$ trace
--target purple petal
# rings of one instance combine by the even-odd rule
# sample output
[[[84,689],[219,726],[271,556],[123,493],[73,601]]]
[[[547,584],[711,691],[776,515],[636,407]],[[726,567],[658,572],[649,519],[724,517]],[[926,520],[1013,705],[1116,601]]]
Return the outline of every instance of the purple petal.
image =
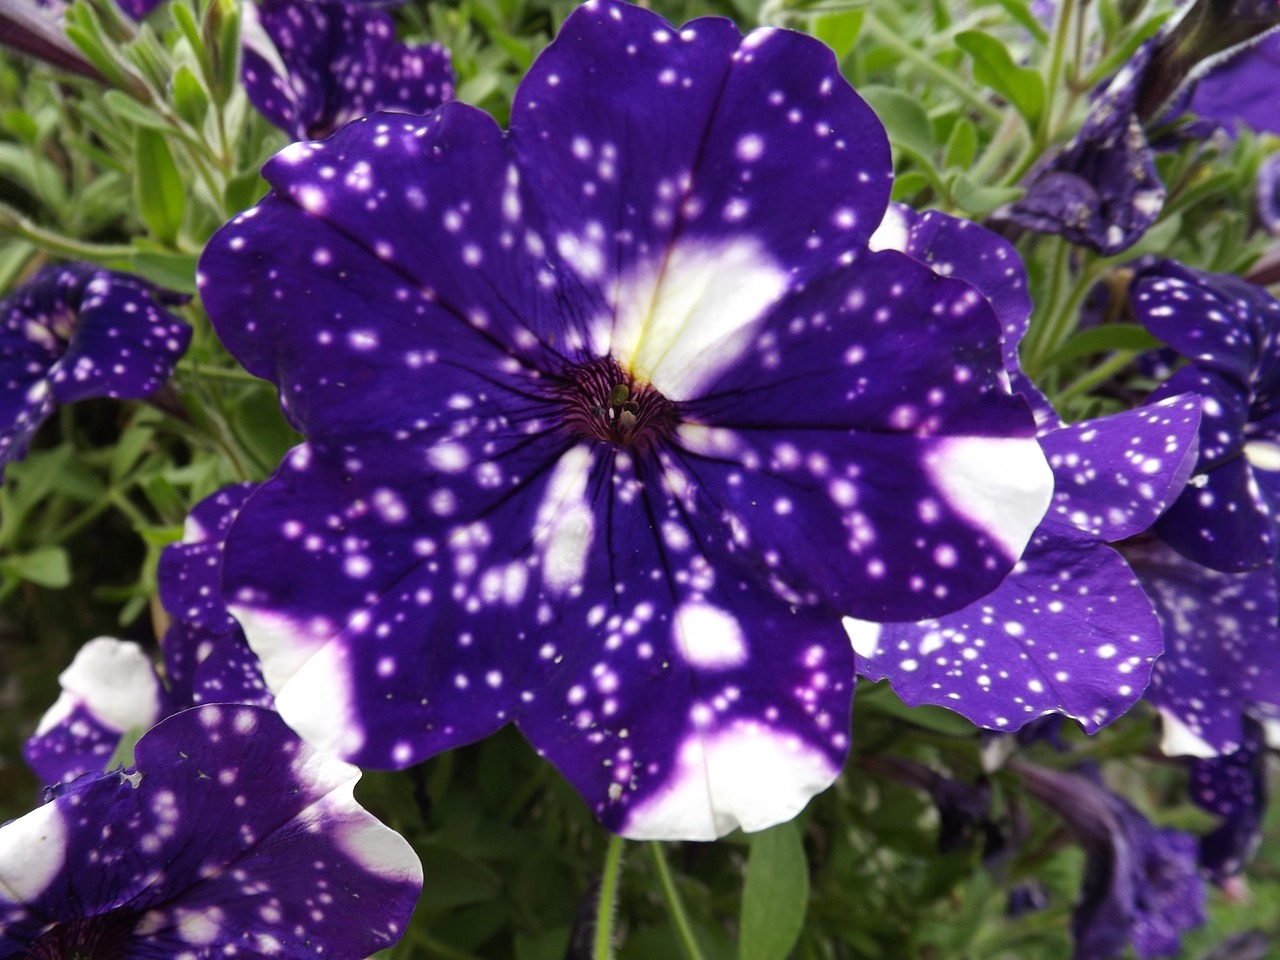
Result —
[[[842,78],[831,50],[807,37],[785,30],[759,29],[742,38],[731,21],[704,17],[677,29],[642,7],[597,1],[582,4],[531,68],[513,103],[511,133],[521,171],[544,206],[557,244],[565,236],[587,250],[596,242],[593,226],[605,237],[627,238],[600,263],[601,283],[623,280],[674,243],[709,244],[751,236],[771,258],[802,270],[863,246],[882,219],[891,182],[888,142],[878,119]],[[616,314],[629,309],[624,296],[608,299]]]
[[[1236,54],[1202,78],[1196,86],[1186,110],[1206,119],[1226,123],[1242,122],[1258,131],[1280,135],[1280,112],[1276,111],[1275,92],[1280,85],[1280,32],[1276,32]]]
[[[1194,803],[1201,808],[1222,818],[1224,823],[1200,839],[1200,864],[1218,884],[1241,872],[1261,839],[1261,824],[1267,801],[1266,756],[1262,727],[1256,720],[1246,717],[1244,735],[1240,748],[1225,756],[1191,760],[1189,792]]]
[[[1277,533],[1274,510],[1263,492],[1246,457],[1237,456],[1195,477],[1154,528],[1162,539],[1187,557],[1214,569],[1235,572],[1257,568],[1274,558],[1277,548]]]
[[[1181,494],[1195,464],[1200,413],[1200,398],[1185,394],[1116,415],[1094,419],[1043,433],[1039,440],[1055,474],[1055,492],[1050,514],[1082,531],[1113,542],[1149,529],[1169,503]]]
[[[1259,169],[1257,184],[1257,209],[1264,226],[1273,235],[1280,234],[1280,153],[1272,155],[1264,160]]]
[[[129,731],[148,729],[161,718],[165,697],[150,658],[135,643],[100,637],[85,644],[59,679],[62,691],[57,701],[44,715],[24,749],[24,757],[40,779],[47,784],[70,781],[86,773],[103,771],[112,757],[122,736]]]
[[[1280,640],[1277,636],[1277,599],[1274,572],[1268,567],[1241,573],[1221,573],[1195,564],[1157,541],[1131,542],[1125,554],[1154,604],[1164,630],[1166,652],[1157,663],[1146,698],[1163,712],[1165,723],[1164,749],[1169,753],[1206,757],[1231,752],[1241,747],[1243,713],[1251,704],[1280,705]]]
[[[5,396],[0,406],[0,464],[20,457],[36,428],[56,405],[93,397],[142,398],[156,391],[167,379],[190,339],[191,329],[158,305],[159,294],[143,280],[82,264],[46,268],[0,303],[0,380]]]
[[[1045,714],[1060,711],[1078,720],[1090,733],[1120,716],[1143,694],[1154,660],[1162,651],[1162,634],[1149,602],[1123,559],[1112,548],[1058,520],[1045,520],[1011,575],[991,594],[955,614],[916,623],[872,623],[845,621],[858,658],[858,672],[874,680],[889,678],[897,694],[910,705],[932,704],[946,707],[987,728],[1010,732]]]
[[[351,797],[358,770],[307,748],[273,713],[254,707],[204,706],[164,720],[137,743],[135,772],[110,774],[80,785],[0,831],[0,954],[31,947],[39,938],[42,948],[63,955],[108,927],[128,956],[172,956],[187,952],[272,954],[302,960],[320,950],[335,956],[363,956],[396,943],[421,889],[421,869],[408,843],[372,818]]]
[[[300,140],[324,138],[351,120],[379,111],[424,115],[452,97],[454,79],[448,52],[438,44],[411,46],[397,42],[391,15],[371,5],[336,0],[265,0],[245,6],[242,77],[249,99],[270,122]]]

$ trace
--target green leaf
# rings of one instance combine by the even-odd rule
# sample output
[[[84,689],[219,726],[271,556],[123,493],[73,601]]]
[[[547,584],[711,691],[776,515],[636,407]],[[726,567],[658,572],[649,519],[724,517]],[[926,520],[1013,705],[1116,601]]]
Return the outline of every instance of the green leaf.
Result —
[[[859,93],[885,125],[891,144],[908,148],[926,157],[932,154],[936,146],[931,122],[918,99],[887,86],[869,85],[859,89]]]
[[[185,64],[179,67],[174,76],[173,83],[173,97],[174,107],[181,118],[198,129],[203,122],[210,105],[210,100],[203,86],[192,70]]]
[[[185,189],[165,138],[154,130],[138,127],[135,137],[135,172],[134,193],[140,215],[150,232],[159,240],[170,245],[174,243],[180,228],[185,208]]]
[[[103,98],[112,113],[136,126],[161,131],[167,131],[171,128],[169,122],[157,112],[124,93],[117,90],[110,90],[105,93]]]
[[[860,33],[864,18],[864,10],[859,9],[821,15],[813,19],[812,34],[833,49],[838,61],[842,61],[852,49]]]
[[[33,117],[23,110],[16,108],[11,108],[0,114],[4,127],[29,145],[34,145],[39,138],[40,134],[39,126]]]
[[[924,174],[918,171],[908,171],[895,178],[892,190],[891,199],[899,202],[903,202],[929,185],[930,181]]]
[[[38,585],[54,589],[64,588],[70,584],[70,569],[66,551],[59,547],[49,546],[28,553],[7,558],[2,562],[5,573]]]
[[[801,837],[795,822],[787,822],[753,835],[741,906],[739,960],[785,960],[798,939],[802,929],[809,897],[809,869]]]
[[[156,250],[136,250],[130,257],[129,270],[158,285],[174,291],[193,295],[197,292],[195,277],[198,255]]]
[[[979,185],[969,178],[968,174],[960,173],[951,184],[952,196],[957,206],[966,213],[975,218],[984,217],[998,207],[1015,199],[1023,193],[1022,188],[1008,187],[1004,188]]]
[[[1000,6],[1004,8],[1019,24],[1031,33],[1040,44],[1046,44],[1049,38],[1047,30],[1037,17],[1030,10],[1027,0],[997,0]]]
[[[489,901],[498,896],[502,888],[501,882],[495,874],[482,864],[445,847],[425,844],[417,848],[425,875],[440,878],[441,882],[426,885],[419,906],[425,911],[443,911],[466,905]]]
[[[1163,343],[1137,324],[1118,323],[1099,326],[1083,330],[1071,336],[1052,358],[1052,363],[1060,363],[1098,353],[1114,351],[1145,351],[1161,347]]]
[[[1043,79],[1037,71],[1017,65],[1001,42],[993,37],[980,31],[972,30],[959,33],[955,38],[955,43],[973,59],[975,79],[995,92],[1015,107],[1033,130],[1038,123],[1044,106],[1045,92]]]
[[[966,117],[960,117],[956,122],[947,141],[944,153],[944,168],[957,167],[965,171],[972,165],[977,149],[977,134],[975,125]]]
[[[256,169],[230,179],[227,184],[224,197],[224,209],[228,216],[233,216],[249,208],[266,194],[269,186]]]

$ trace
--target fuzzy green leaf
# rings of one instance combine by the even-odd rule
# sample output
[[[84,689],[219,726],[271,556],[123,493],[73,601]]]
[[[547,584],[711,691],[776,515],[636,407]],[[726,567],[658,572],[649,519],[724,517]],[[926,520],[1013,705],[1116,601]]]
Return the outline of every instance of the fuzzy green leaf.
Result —
[[[741,907],[739,960],[785,960],[798,939],[803,927],[809,896],[809,874],[807,860],[799,830],[793,822],[787,822],[753,835]]]

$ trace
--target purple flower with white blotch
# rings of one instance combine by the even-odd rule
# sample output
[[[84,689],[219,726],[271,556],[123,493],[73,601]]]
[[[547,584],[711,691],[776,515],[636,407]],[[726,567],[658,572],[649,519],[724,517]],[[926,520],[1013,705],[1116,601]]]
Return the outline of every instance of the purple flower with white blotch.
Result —
[[[1031,310],[1024,269],[1010,243],[980,226],[933,211],[919,216],[896,206],[872,243],[899,249],[940,272],[970,281],[990,300],[1004,328],[1004,361],[1011,383],[1036,409],[1040,443],[1056,477],[1053,503],[1013,572],[994,591],[961,610],[917,622],[881,623],[846,621],[861,674],[873,680],[889,679],[898,695],[911,705],[927,703],[946,707],[989,729],[1012,731],[1045,714],[1061,711],[1079,720],[1090,733],[1116,718],[1141,697],[1154,661],[1163,649],[1161,630],[1151,604],[1122,557],[1108,545],[1146,529],[1185,485],[1195,459],[1199,401],[1186,395],[1134,411],[1066,426],[1018,367],[1017,349]]]
[[[1199,456],[1191,482],[1155,528],[1161,538],[1195,562],[1226,572],[1239,572],[1272,562],[1280,542],[1276,519],[1280,501],[1280,304],[1264,290],[1231,275],[1205,273],[1165,259],[1137,270],[1129,293],[1137,321],[1191,362],[1176,372],[1151,395],[1154,400],[1192,391],[1204,397]]]
[[[0,958],[122,960],[126,958],[206,958],[236,955],[303,960],[321,955],[339,960],[358,960],[399,941],[422,887],[421,866],[409,843],[358,805],[351,794],[360,771],[307,746],[272,711],[245,705],[204,705],[167,718],[138,741],[134,769],[86,777],[51,792],[55,797],[28,815],[0,826]]]
[[[1246,716],[1243,740],[1237,750],[1224,756],[1191,760],[1189,791],[1192,800],[1199,807],[1222,818],[1222,823],[1214,830],[1200,838],[1199,854],[1200,864],[1219,885],[1239,873],[1261,840],[1261,825],[1267,802],[1266,747],[1261,723]]]
[[[1210,757],[1239,750],[1244,741],[1248,713],[1280,714],[1280,634],[1275,573],[1270,566],[1238,573],[1222,573],[1192,562],[1156,538],[1139,538],[1124,545],[1125,555],[1154,604],[1165,634],[1166,653],[1158,660],[1145,699],[1160,710],[1163,723],[1163,749],[1167,754]]]
[[[95,397],[143,398],[157,391],[165,382],[190,341],[191,329],[161,306],[181,301],[136,277],[81,263],[45,268],[0,302],[0,468],[24,455],[32,436],[57,405]]]
[[[222,490],[198,503],[187,519],[183,542],[167,547],[161,555],[158,572],[159,597],[172,618],[163,640],[163,682],[149,656],[135,643],[100,637],[85,644],[59,679],[63,693],[43,717],[24,751],[28,764],[46,784],[72,780],[88,772],[102,772],[129,731],[146,730],[165,717],[192,706],[211,702],[246,703],[270,708],[274,704],[261,675],[260,666],[222,600],[220,582],[223,542],[231,521],[255,486],[244,484]]]
[[[1136,111],[1142,82],[1151,60],[1153,44],[1145,43],[1099,94],[1080,130],[1064,147],[1031,173],[1026,195],[997,212],[998,217],[1028,229],[1061,235],[1071,243],[1086,246],[1105,255],[1115,254],[1134,244],[1156,220],[1163,206],[1166,191],[1156,171],[1154,158]]]
[[[998,323],[980,294],[897,253],[866,248],[887,202],[892,170],[883,127],[841,78],[831,51],[802,34],[764,29],[743,38],[730,21],[709,17],[677,29],[640,7],[599,0],[578,7],[520,85],[506,134],[484,113],[452,101],[422,121],[381,115],[350,125],[326,142],[291,146],[264,168],[273,193],[215,235],[200,264],[203,297],[220,337],[250,371],[276,381],[288,417],[308,438],[247,503],[229,535],[224,585],[284,716],[305,736],[363,765],[399,768],[514,723],[560,768],[609,827],[632,836],[706,838],[786,820],[836,777],[847,752],[853,661],[839,618],[915,617],[949,610],[991,590],[1013,564],[1048,503],[1050,477],[1024,403],[1003,389]]]
[[[1120,956],[1131,942],[1139,959],[1162,957],[1178,953],[1182,932],[1204,924],[1205,889],[1196,864],[1196,838],[1179,830],[1154,827],[1137,809],[1091,777],[1018,763],[1015,768],[1028,792],[1059,814],[1083,847],[1086,858],[1083,894],[1072,916],[1075,960],[1107,960]]]
[[[299,140],[325,137],[349,121],[380,110],[424,115],[453,96],[454,77],[448,51],[439,44],[409,45],[397,41],[391,16],[374,5],[343,0],[261,0],[245,4],[242,77],[248,98],[269,122]]]

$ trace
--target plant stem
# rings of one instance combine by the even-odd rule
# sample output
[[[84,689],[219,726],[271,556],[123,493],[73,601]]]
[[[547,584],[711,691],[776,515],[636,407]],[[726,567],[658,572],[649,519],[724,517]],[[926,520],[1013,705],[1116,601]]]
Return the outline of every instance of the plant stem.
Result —
[[[704,960],[695,938],[685,910],[664,855],[661,844],[657,841],[650,841],[649,846],[672,920],[687,960]]]
[[[1055,406],[1077,395],[1085,393],[1107,380],[1131,363],[1137,355],[1139,351],[1126,350],[1113,352],[1108,359],[1080,376],[1062,389],[1057,396]]]
[[[1050,62],[1045,77],[1045,100],[1043,112],[1033,140],[1042,152],[1052,140],[1054,130],[1053,115],[1054,103],[1057,89],[1061,82],[1067,42],[1073,23],[1076,5],[1075,0],[1061,0],[1053,36]]]
[[[892,50],[923,72],[947,86],[971,107],[983,115],[984,119],[994,126],[999,124],[1004,118],[1003,112],[974,92],[969,83],[940,65],[927,54],[902,39],[893,30],[883,23],[868,9],[862,25],[880,44]]]
[[[600,894],[596,917],[594,942],[592,956],[593,960],[612,960],[613,926],[624,842],[623,837],[611,835],[606,855],[600,890]]]

